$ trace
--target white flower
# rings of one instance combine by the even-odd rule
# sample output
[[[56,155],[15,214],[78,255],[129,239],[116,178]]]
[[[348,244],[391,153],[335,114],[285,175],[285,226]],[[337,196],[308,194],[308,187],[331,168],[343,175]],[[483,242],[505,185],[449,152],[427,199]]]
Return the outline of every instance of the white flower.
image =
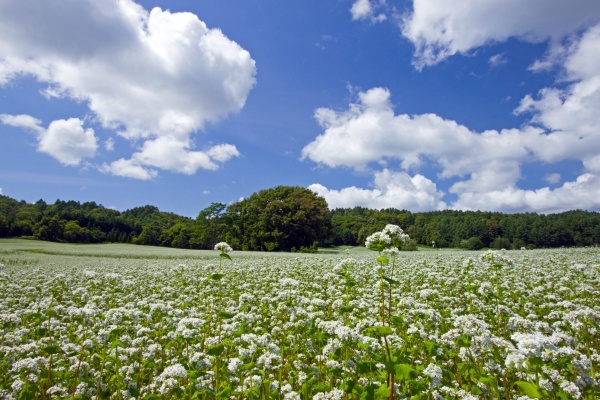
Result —
[[[224,251],[226,253],[233,251],[233,250],[230,246],[230,245],[225,242],[219,242],[214,246],[214,250]]]
[[[429,377],[430,379],[430,388],[436,388],[440,385],[442,377],[442,369],[438,366],[432,363],[431,363],[423,370],[423,374]]]
[[[187,376],[187,372],[184,367],[180,364],[175,364],[165,368],[163,372],[161,374],[159,378],[159,380],[165,380],[165,378],[186,378]]]
[[[228,370],[233,374],[237,372],[239,368],[243,363],[242,362],[239,358],[235,357],[233,358],[231,358],[228,364]]]
[[[387,233],[383,232],[376,232],[371,235],[366,239],[365,246],[370,249],[379,250],[380,247],[382,249],[392,244],[391,237]]]

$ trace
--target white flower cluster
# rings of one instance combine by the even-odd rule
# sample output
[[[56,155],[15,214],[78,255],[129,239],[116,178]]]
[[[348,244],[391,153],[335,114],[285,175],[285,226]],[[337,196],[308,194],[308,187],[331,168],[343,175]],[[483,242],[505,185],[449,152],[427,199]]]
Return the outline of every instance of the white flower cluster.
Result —
[[[382,231],[376,232],[366,238],[365,247],[370,249],[380,251],[387,248],[397,248],[410,239],[408,235],[397,225],[388,224]]]
[[[215,243],[214,250],[222,251],[226,253],[234,251],[230,245],[225,242],[220,242],[216,244]]]

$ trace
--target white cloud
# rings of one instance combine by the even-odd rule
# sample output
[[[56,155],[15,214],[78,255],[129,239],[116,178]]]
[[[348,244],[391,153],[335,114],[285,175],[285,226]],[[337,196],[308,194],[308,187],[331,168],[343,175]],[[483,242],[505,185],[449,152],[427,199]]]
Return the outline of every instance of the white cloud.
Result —
[[[103,164],[100,168],[100,172],[109,173],[118,176],[126,177],[143,180],[150,180],[157,176],[157,171],[152,169],[142,167],[134,161],[122,158],[109,164]]]
[[[29,115],[13,115],[1,114],[0,121],[5,124],[30,130],[37,134],[37,150],[53,157],[66,166],[77,166],[85,159],[94,157],[98,148],[97,139],[95,135],[94,130],[90,128],[86,129],[83,128],[83,121],[77,118],[71,118],[67,120],[62,119],[51,122],[48,128],[44,129],[41,125],[41,121]]]
[[[395,115],[388,90],[383,88],[375,88],[358,94],[358,102],[350,105],[345,112],[322,108],[315,111],[315,117],[325,131],[304,148],[301,157],[331,167],[347,167],[366,171],[374,163],[392,164],[395,160],[405,171],[418,170],[422,163],[434,163],[440,170],[437,178],[459,178],[448,190],[459,199],[450,206],[465,209],[507,210],[553,210],[563,206],[569,210],[568,199],[573,199],[572,194],[585,189],[596,190],[597,179],[592,166],[600,166],[600,157],[596,156],[599,146],[594,136],[558,131],[550,132],[534,127],[497,131],[474,132],[461,125],[433,114],[413,115]],[[516,186],[521,177],[521,165],[528,162],[541,161],[549,163],[569,159],[582,160],[588,171],[575,182],[567,182],[559,189],[521,190]],[[312,185],[328,200],[344,206],[369,204],[376,209],[381,204],[391,204],[393,198],[401,199],[409,186],[405,180],[380,181],[390,171],[375,172],[374,191],[352,187],[335,191]],[[417,209],[437,209],[441,203],[441,195],[430,178],[417,174],[411,180],[420,177],[431,186],[418,186],[407,191],[418,198],[413,205]],[[589,196],[580,202],[600,208],[600,197]],[[393,192],[398,187],[404,188],[404,192]],[[406,173],[392,175],[410,177]],[[418,197],[424,192],[430,197]]]
[[[435,183],[423,176],[418,174],[412,177],[404,172],[395,172],[385,169],[374,174],[374,189],[370,190],[353,187],[344,188],[340,190],[330,190],[320,184],[312,184],[308,188],[324,198],[327,202],[330,208],[349,208],[360,206],[379,209],[388,208],[407,209],[417,211],[425,211],[446,208],[446,204],[441,200],[443,193],[437,190]]]
[[[383,13],[376,15],[374,10],[375,8],[370,0],[356,0],[353,4],[350,10],[352,16],[352,20],[363,20],[367,19],[374,23],[382,22],[387,19],[386,15]]]
[[[109,151],[113,151],[114,149],[114,145],[115,143],[113,138],[111,137],[110,137],[104,142],[104,146],[105,150]]]
[[[56,120],[51,123],[46,131],[40,134],[38,141],[38,150],[47,154],[53,157],[65,165],[72,166],[79,165],[83,159],[94,157],[98,147],[97,139],[94,134],[94,130],[90,128],[86,129],[83,128],[83,121],[77,118],[71,118],[67,120]]]
[[[162,136],[152,140],[147,140],[140,151],[133,154],[132,159],[140,165],[146,165],[186,174],[193,174],[200,168],[210,170],[216,170],[219,166],[216,162],[224,162],[235,156],[240,156],[235,146],[229,145],[218,145],[203,151],[197,151],[191,150],[191,144],[175,136]]]
[[[562,179],[560,174],[558,173],[550,173],[552,174],[547,174],[544,176],[544,180],[550,184],[556,184],[560,182],[561,180]]]
[[[531,43],[549,42],[545,58],[534,61],[529,70],[542,71],[557,67],[563,68],[561,86],[544,88],[536,95],[529,95],[522,99],[515,114],[532,113],[532,123],[519,129],[478,132],[434,114],[396,115],[391,105],[389,92],[383,88],[375,88],[359,94],[357,102],[342,112],[324,108],[316,110],[315,117],[324,132],[303,148],[302,157],[330,167],[348,167],[366,171],[375,165],[391,165],[395,160],[404,171],[417,170],[423,163],[431,163],[439,169],[437,179],[452,178],[457,180],[448,190],[458,198],[450,207],[461,209],[555,212],[576,208],[600,209],[600,132],[597,128],[600,124],[600,35],[600,2],[549,0],[533,0],[524,3],[518,0],[466,0],[459,3],[442,0],[413,0],[413,11],[404,15],[400,22],[403,35],[415,45],[414,64],[418,69],[434,65],[455,54],[467,54],[481,46],[515,37]],[[582,162],[585,171],[574,181],[563,183],[561,187],[526,190],[518,187],[523,163],[539,161],[549,164],[562,160],[577,160]],[[387,193],[374,181],[372,190],[353,187],[336,190],[330,190],[318,184],[311,185],[335,203],[345,206],[364,205],[377,208]],[[370,2],[358,1],[354,3],[353,19],[366,18],[370,12]],[[495,54],[488,61],[492,67],[507,62],[508,54]],[[556,185],[563,179],[557,172],[544,177],[549,184]]]
[[[560,188],[550,189],[546,187],[535,190],[525,190],[514,187],[499,188],[485,193],[463,193],[451,208],[466,210],[499,210],[507,212],[527,212],[554,213],[577,209],[595,210],[600,208],[600,176],[585,172],[572,182],[565,182]]]
[[[235,146],[227,144],[217,145],[202,151],[192,151],[190,143],[181,142],[180,138],[173,136],[163,136],[152,140],[146,140],[140,151],[133,153],[131,160],[120,159],[109,164],[102,164],[101,172],[138,179],[148,180],[157,176],[157,168],[190,175],[194,173],[200,168],[211,170],[219,169],[219,164],[240,155]]]
[[[520,0],[465,0],[458,2],[451,2],[444,0],[413,0],[413,10],[402,18],[401,25],[403,35],[416,46],[414,63],[417,68],[433,65],[457,53],[464,54],[480,46],[493,42],[501,42],[511,37],[517,37],[528,42],[540,42],[550,39],[557,41],[577,30],[595,23],[600,17],[600,2],[585,0],[531,0],[524,2]]]
[[[86,104],[100,124],[135,142],[143,139],[146,152],[136,153],[129,163],[139,169],[148,167],[146,174],[132,173],[127,175],[145,178],[155,175],[154,167],[192,174],[199,168],[214,169],[214,165],[192,150],[192,135],[210,122],[214,122],[242,108],[255,82],[256,66],[249,53],[217,29],[210,29],[192,13],[172,13],[156,8],[149,12],[129,0],[120,0],[109,6],[101,0],[67,0],[51,5],[42,0],[24,2],[1,2],[0,11],[0,84],[16,79],[22,74],[29,74],[48,85],[44,95],[48,97],[71,98]],[[180,163],[168,163],[160,152],[152,151],[152,146],[163,141],[180,147],[169,151],[185,155]]]
[[[540,90],[537,96],[529,95],[522,99],[516,113],[532,112],[533,116],[532,121],[545,127],[549,132],[553,132],[550,136],[552,145],[546,146],[537,150],[546,161],[553,161],[568,157],[582,160],[586,168],[591,171],[600,172],[600,163],[596,163],[600,146],[600,132],[598,128],[600,124],[600,71],[600,24],[586,31],[579,41],[574,42],[568,52],[569,54],[564,60],[564,67],[566,75],[573,83],[563,88],[548,87]]]
[[[23,114],[18,115],[0,114],[0,122],[6,125],[27,129],[35,132],[40,133],[44,132],[44,128],[41,127],[41,121],[40,120],[29,115]]]
[[[488,62],[493,67],[498,67],[507,63],[508,61],[505,54],[501,53],[491,56]]]
[[[386,159],[399,160],[403,169],[418,168],[425,160],[433,160],[442,167],[442,177],[463,176],[479,171],[497,175],[496,179],[507,174],[511,176],[501,178],[515,183],[518,177],[513,167],[533,150],[526,139],[535,140],[541,131],[532,128],[524,131],[508,130],[500,132],[490,131],[478,134],[453,121],[446,120],[434,114],[410,115],[395,115],[390,99],[389,90],[382,88],[375,88],[359,93],[359,103],[349,105],[348,111],[338,112],[323,107],[315,112],[315,117],[324,130],[322,134],[303,148],[302,157],[332,167],[348,166],[363,171],[371,163]],[[490,160],[495,160],[496,165],[490,165]]]

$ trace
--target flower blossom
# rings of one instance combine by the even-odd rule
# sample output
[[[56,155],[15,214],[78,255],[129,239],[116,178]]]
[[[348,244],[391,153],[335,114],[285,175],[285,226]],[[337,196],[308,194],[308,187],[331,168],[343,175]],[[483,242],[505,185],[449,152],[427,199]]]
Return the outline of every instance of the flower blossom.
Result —
[[[222,251],[226,253],[233,251],[233,250],[230,245],[225,242],[219,242],[214,246],[214,250],[217,250]]]

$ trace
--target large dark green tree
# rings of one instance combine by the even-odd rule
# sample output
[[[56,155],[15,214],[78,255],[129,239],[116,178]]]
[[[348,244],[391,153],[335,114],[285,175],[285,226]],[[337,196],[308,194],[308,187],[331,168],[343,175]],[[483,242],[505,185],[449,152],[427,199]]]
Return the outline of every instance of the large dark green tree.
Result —
[[[282,251],[298,250],[311,247],[317,242],[322,243],[327,239],[331,225],[331,217],[325,200],[310,190],[302,187],[286,186],[279,186],[274,188],[260,191],[241,201],[230,206],[227,212],[227,217],[231,222],[231,229],[230,236],[235,245],[247,250]]]

